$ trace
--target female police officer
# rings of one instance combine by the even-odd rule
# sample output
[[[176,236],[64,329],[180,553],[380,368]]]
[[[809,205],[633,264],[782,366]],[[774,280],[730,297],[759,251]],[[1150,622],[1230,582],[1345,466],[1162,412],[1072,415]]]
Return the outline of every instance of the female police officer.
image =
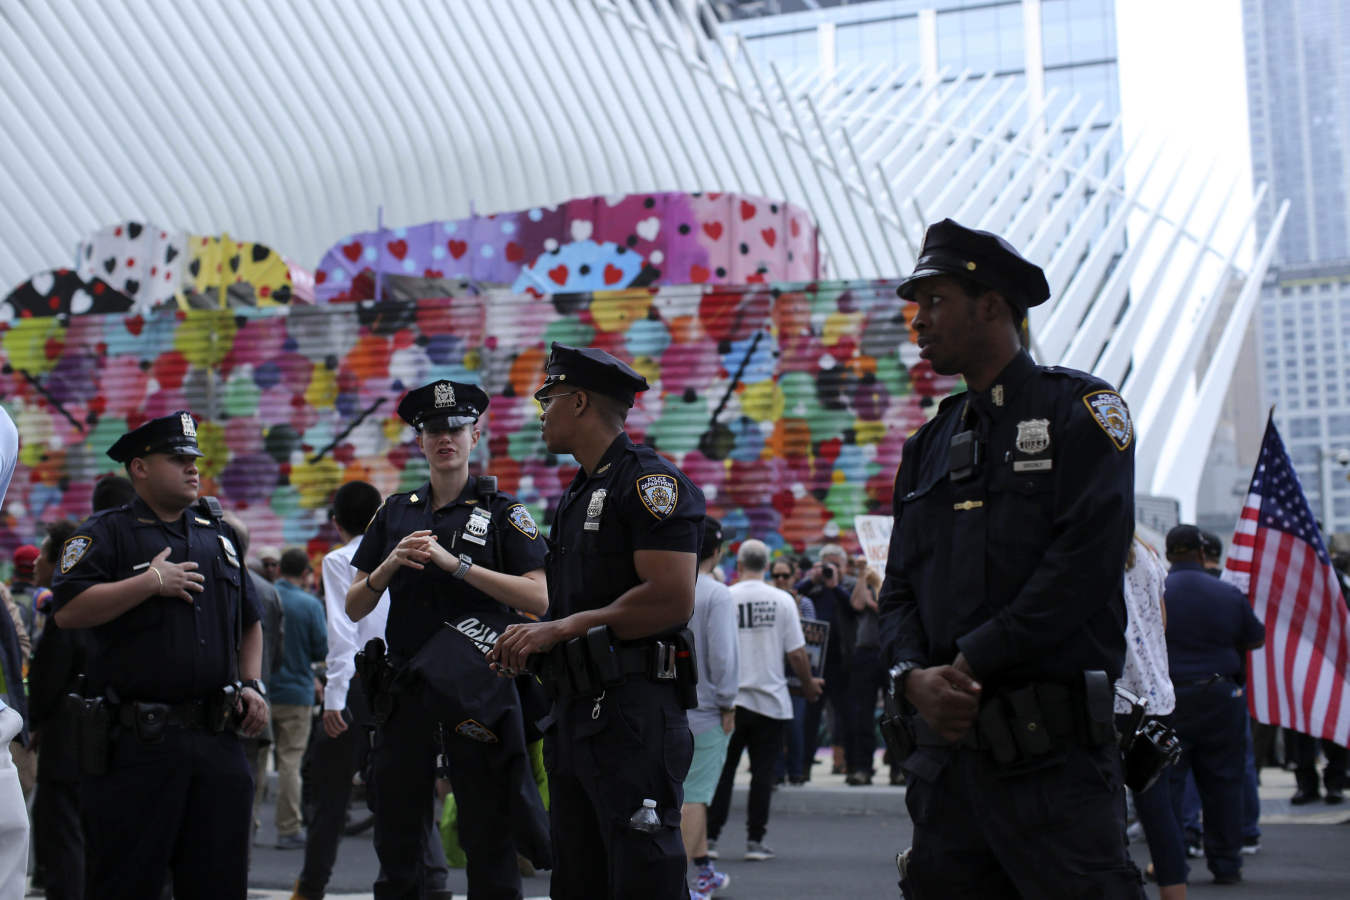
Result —
[[[187,410],[149,421],[123,436],[106,452],[125,467],[136,491],[132,502],[92,515],[64,542],[53,584],[59,627],[90,629],[90,693],[100,696],[107,718],[100,729],[91,715],[81,721],[82,798],[87,850],[87,895],[102,898],[158,897],[171,869],[176,897],[241,899],[245,894],[252,782],[245,755],[227,717],[234,706],[241,732],[256,735],[267,721],[267,706],[259,683],[262,637],[256,596],[242,570],[233,529],[218,518],[219,507],[198,499],[196,424]],[[91,748],[97,733],[105,736],[109,746]]]
[[[449,616],[504,605],[539,616],[547,609],[547,590],[543,571],[545,547],[527,510],[512,497],[495,492],[495,479],[469,477],[469,457],[481,434],[476,422],[489,403],[487,395],[476,386],[441,380],[409,392],[398,407],[399,416],[417,430],[417,444],[429,463],[430,481],[413,492],[391,495],[373,518],[351,563],[356,573],[345,604],[353,621],[367,615],[387,588],[391,595],[386,634],[389,656],[396,666],[405,666]],[[377,898],[417,897],[423,831],[430,826],[437,718],[412,691],[398,695],[396,707],[379,728],[374,754],[373,796],[375,843],[382,870],[374,890]],[[493,754],[500,751],[477,729],[452,724],[444,743],[461,822],[460,841],[468,856],[469,897],[517,900],[522,896],[516,850],[505,809],[506,779]],[[463,640],[454,651],[482,657],[470,642]]]

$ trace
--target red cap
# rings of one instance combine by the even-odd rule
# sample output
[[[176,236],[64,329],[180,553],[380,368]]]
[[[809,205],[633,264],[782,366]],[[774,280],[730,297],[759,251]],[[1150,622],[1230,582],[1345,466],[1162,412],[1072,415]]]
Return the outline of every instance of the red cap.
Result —
[[[32,545],[22,545],[14,551],[13,558],[16,573],[32,575],[35,563],[40,554],[39,548]]]

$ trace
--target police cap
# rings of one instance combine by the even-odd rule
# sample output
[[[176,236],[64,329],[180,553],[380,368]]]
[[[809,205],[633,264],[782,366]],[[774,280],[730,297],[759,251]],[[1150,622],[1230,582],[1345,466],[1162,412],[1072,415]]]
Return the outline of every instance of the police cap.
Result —
[[[637,393],[648,390],[649,386],[644,376],[606,351],[594,348],[577,348],[553,342],[546,368],[546,380],[534,396],[539,399],[546,389],[556,384],[593,391],[622,401],[631,407]]]
[[[125,464],[133,459],[156,453],[201,457],[205,454],[198,448],[196,427],[191,411],[179,410],[168,415],[150,420],[119,438],[106,452],[114,461]]]
[[[913,273],[898,286],[897,293],[902,299],[913,300],[917,283],[923,279],[940,275],[960,275],[1000,294],[1014,306],[1022,310],[1044,303],[1049,297],[1049,288],[1042,269],[1024,258],[1003,238],[990,232],[966,228],[949,218],[929,226]]]
[[[398,415],[407,423],[420,431],[429,423],[446,429],[455,428],[476,422],[489,405],[489,398],[482,389],[474,385],[443,380],[439,380],[408,392],[398,406]]]

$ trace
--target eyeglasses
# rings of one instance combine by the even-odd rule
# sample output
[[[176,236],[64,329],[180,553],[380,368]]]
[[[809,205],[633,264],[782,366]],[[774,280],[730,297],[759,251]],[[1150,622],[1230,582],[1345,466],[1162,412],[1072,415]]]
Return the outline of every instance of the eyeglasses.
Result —
[[[570,391],[541,397],[537,399],[543,412],[547,412],[554,401],[560,398],[573,395],[579,393],[579,391]]]
[[[774,572],[771,577],[775,580],[790,579],[792,574],[791,572]]]

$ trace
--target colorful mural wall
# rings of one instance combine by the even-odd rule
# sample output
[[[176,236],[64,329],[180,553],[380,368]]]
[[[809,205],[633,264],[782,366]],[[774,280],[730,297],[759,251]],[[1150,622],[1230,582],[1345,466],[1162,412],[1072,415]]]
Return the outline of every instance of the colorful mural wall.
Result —
[[[562,292],[605,291],[630,287],[683,284],[749,284],[820,279],[815,222],[807,212],[792,205],[749,195],[729,193],[653,193],[575,199],[559,205],[350,235],[327,250],[314,273],[318,302],[362,300],[376,297],[376,280],[382,281],[379,296],[386,297],[389,280],[463,281],[484,287],[501,286],[537,297]],[[427,285],[418,285],[415,294],[435,296]]]
[[[162,305],[202,308],[237,306],[272,306],[314,301],[312,276],[265,244],[235,240],[228,234],[208,236],[167,229],[151,224],[130,221],[113,224],[88,236],[77,248],[75,272],[85,280],[101,279],[132,299],[136,311],[144,314]]]
[[[7,498],[0,553],[36,536],[41,522],[87,514],[94,478],[118,468],[103,452],[125,429],[184,405],[199,413],[205,491],[217,494],[254,528],[254,543],[298,544],[323,553],[336,538],[325,518],[331,494],[345,480],[365,478],[384,492],[412,488],[425,477],[425,465],[395,409],[404,390],[441,377],[482,384],[492,397],[478,462],[545,521],[575,467],[548,455],[539,438],[534,391],[551,341],[602,347],[635,365],[653,385],[630,414],[630,431],[668,453],[702,488],[735,537],[758,536],[775,546],[819,544],[832,521],[847,535],[855,514],[887,509],[902,443],[955,385],[916,359],[893,283],[779,283],[735,286],[683,285],[536,296],[497,289],[423,300],[210,309],[159,309],[146,313],[24,318],[0,327],[4,358],[0,392],[23,437],[20,465]],[[657,252],[676,254],[670,243],[643,251],[646,266]],[[317,285],[321,298],[335,299],[331,280]]]

